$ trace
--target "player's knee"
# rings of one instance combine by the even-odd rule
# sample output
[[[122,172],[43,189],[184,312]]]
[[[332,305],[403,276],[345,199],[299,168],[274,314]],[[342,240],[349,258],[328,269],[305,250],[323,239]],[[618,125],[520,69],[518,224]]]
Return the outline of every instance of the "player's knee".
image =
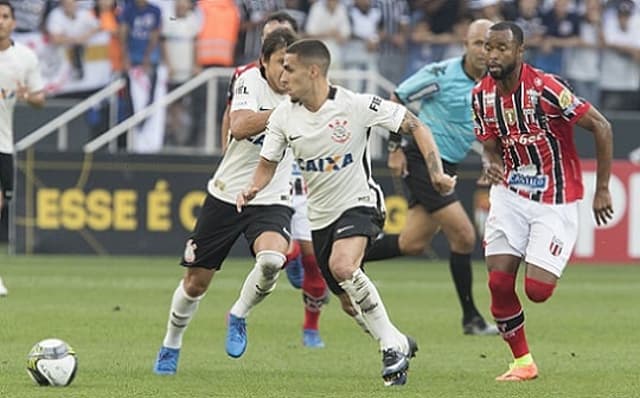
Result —
[[[264,278],[269,280],[277,278],[278,273],[282,268],[286,260],[286,256],[279,252],[270,250],[264,250],[257,253],[256,258],[256,265],[261,271]]]
[[[498,296],[502,297],[506,295],[512,295],[515,291],[515,275],[503,272],[496,271],[489,272],[488,284],[490,292],[494,296]]]
[[[358,269],[358,265],[352,264],[354,263],[347,258],[332,258],[330,265],[330,269],[332,274],[337,281],[342,281],[353,278],[354,269]]]
[[[183,283],[183,289],[186,294],[190,297],[194,298],[199,297],[205,294],[208,288],[208,282],[204,280],[193,275],[189,276],[189,275],[184,278]]]
[[[400,248],[403,255],[416,256],[422,255],[427,247],[427,241],[420,240],[414,239],[400,239]]]
[[[525,292],[528,298],[532,301],[538,303],[544,302],[549,299],[552,295],[556,285],[553,283],[548,283],[537,280],[532,278],[526,277],[525,280]]]
[[[475,233],[472,227],[470,228],[465,228],[460,230],[450,238],[450,244],[452,252],[461,253],[470,253],[475,249],[476,238]]]

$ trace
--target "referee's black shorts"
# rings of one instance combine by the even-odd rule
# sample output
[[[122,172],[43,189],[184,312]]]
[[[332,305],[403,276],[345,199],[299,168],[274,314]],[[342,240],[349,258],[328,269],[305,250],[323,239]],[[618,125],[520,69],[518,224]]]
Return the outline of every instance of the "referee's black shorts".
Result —
[[[413,207],[418,204],[422,205],[428,213],[432,213],[449,205],[459,200],[455,189],[451,194],[445,195],[441,195],[433,186],[424,159],[419,151],[410,149],[405,150],[407,161],[408,175],[403,177],[409,192],[409,208]],[[444,172],[449,175],[455,176],[457,172],[457,164],[452,163],[442,160],[443,168]]]
[[[219,270],[223,262],[237,239],[243,234],[253,253],[253,242],[264,232],[271,231],[279,233],[289,242],[290,236],[291,217],[294,211],[290,207],[282,205],[250,205],[243,208],[242,212],[238,213],[235,204],[227,203],[207,194],[206,198],[197,221],[195,229],[185,248],[181,264],[187,267],[198,267]]]

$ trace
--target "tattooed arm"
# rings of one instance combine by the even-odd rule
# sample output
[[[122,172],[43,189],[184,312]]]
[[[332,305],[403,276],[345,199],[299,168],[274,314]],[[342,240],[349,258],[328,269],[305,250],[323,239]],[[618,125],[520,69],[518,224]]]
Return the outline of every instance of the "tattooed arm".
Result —
[[[407,134],[412,134],[424,158],[434,188],[442,194],[448,194],[455,188],[456,179],[444,173],[442,167],[442,163],[439,152],[434,140],[430,129],[416,118],[417,117],[407,110],[398,133]]]

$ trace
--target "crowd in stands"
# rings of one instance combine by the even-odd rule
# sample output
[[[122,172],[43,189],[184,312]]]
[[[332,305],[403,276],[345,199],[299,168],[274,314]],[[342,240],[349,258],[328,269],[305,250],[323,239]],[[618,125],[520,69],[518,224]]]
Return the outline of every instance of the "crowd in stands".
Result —
[[[526,62],[567,78],[578,94],[604,109],[640,110],[640,4],[630,0],[280,0],[13,0],[17,20],[16,39],[28,43],[42,58],[43,72],[50,95],[67,95],[95,90],[107,84],[113,77],[136,70],[147,79],[144,85],[165,84],[169,90],[185,82],[204,68],[244,64],[258,58],[262,22],[273,11],[285,10],[298,21],[301,35],[325,40],[332,53],[332,68],[374,70],[395,84],[425,64],[463,53],[462,38],[470,21],[482,17],[495,21],[514,20],[524,29],[527,47]],[[177,144],[197,144],[193,134],[173,138]],[[159,94],[152,91],[141,103],[153,100]],[[202,96],[195,95],[187,100],[200,101]],[[174,120],[169,111],[169,124]]]

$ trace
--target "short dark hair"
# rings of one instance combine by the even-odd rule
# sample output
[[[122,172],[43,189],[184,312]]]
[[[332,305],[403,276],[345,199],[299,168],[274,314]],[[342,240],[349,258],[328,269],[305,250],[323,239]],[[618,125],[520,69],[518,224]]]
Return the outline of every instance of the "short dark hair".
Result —
[[[261,51],[261,55],[264,59],[268,60],[272,54],[281,49],[286,48],[293,43],[298,39],[295,33],[293,33],[290,29],[286,28],[278,28],[265,37],[262,46]]]
[[[296,33],[299,31],[299,27],[297,21],[288,13],[284,11],[278,11],[273,13],[272,13],[266,18],[265,23],[266,24],[272,21],[276,21],[282,23],[288,22]]]
[[[288,47],[286,52],[289,54],[293,54],[297,55],[301,58],[303,63],[314,63],[320,66],[322,74],[326,76],[330,65],[331,59],[330,53],[327,47],[322,41],[314,39],[304,39],[295,42]]]
[[[490,30],[495,31],[500,31],[511,30],[513,37],[518,44],[518,45],[522,45],[524,42],[524,35],[522,30],[516,23],[508,21],[503,21],[495,24],[490,27]]]
[[[5,6],[9,7],[11,16],[11,18],[15,20],[15,10],[13,6],[9,1],[10,0],[0,0],[0,6]]]

